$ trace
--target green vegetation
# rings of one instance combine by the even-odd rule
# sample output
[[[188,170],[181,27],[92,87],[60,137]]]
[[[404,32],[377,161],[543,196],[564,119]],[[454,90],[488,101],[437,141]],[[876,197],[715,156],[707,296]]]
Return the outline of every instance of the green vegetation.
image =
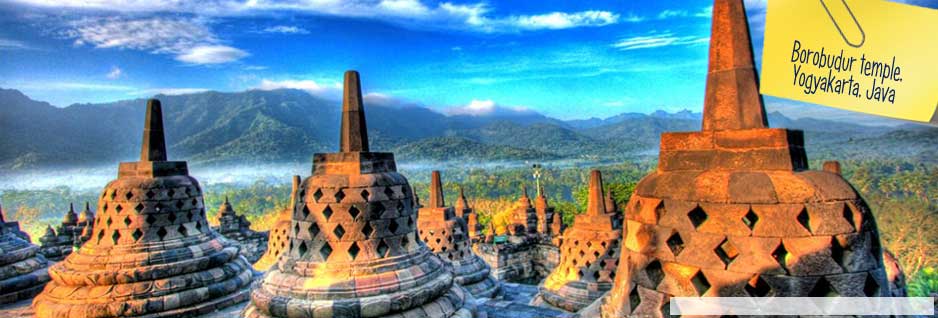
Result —
[[[934,297],[938,292],[938,270],[934,267],[928,267],[921,270],[922,271],[915,276],[918,278],[912,281],[908,284],[908,295],[914,297]]]

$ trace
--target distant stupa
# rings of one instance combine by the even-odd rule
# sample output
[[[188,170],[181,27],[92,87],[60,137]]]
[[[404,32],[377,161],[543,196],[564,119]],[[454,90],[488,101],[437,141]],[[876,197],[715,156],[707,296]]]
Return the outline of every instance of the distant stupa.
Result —
[[[167,160],[160,101],[153,99],[148,102],[140,162],[121,162],[117,179],[108,183],[101,195],[90,239],[76,251],[49,269],[52,280],[33,302],[36,317],[179,317],[205,313],[247,300],[254,273],[246,259],[239,255],[239,248],[211,229],[206,219],[201,189],[197,180],[189,175],[186,162]]]
[[[277,262],[282,254],[287,250],[289,242],[287,235],[291,225],[292,219],[293,209],[297,204],[297,197],[301,180],[299,175],[292,176],[292,186],[289,205],[285,209],[278,213],[276,223],[270,228],[268,239],[268,246],[265,252],[258,261],[254,264],[254,268],[259,271],[267,271]]]
[[[809,170],[802,131],[768,128],[755,70],[745,9],[742,0],[715,0],[713,7],[710,59],[702,131],[662,134],[658,169],[640,181],[627,206],[627,231],[614,288],[603,301],[603,317],[668,316],[670,298],[723,296],[748,297],[787,297],[830,296],[871,297],[889,295],[877,227],[869,208],[852,186],[836,173]]]
[[[429,192],[429,205],[419,209],[418,228],[419,236],[431,250],[444,260],[450,262],[454,269],[456,283],[465,288],[477,298],[490,298],[498,292],[500,285],[490,274],[490,267],[472,249],[467,222],[461,217],[455,215],[454,208],[445,205],[439,171],[432,171]]]
[[[563,233],[563,242],[560,248],[560,263],[539,286],[539,296],[550,305],[572,312],[577,312],[586,307],[604,295],[612,287],[620,257],[620,242],[623,230],[618,226],[616,212],[608,208],[603,196],[603,186],[601,172],[593,169],[590,178],[588,203],[586,212],[575,217],[573,226]]]
[[[406,178],[397,172],[393,154],[369,151],[366,126],[358,72],[350,71],[345,73],[345,82],[339,152],[314,155],[312,176],[302,182],[292,214],[291,226],[288,232],[288,248],[252,293],[252,302],[241,314],[246,317],[475,317],[475,308],[470,295],[454,283],[454,275],[449,266],[418,240],[416,220],[417,210],[412,189]]]

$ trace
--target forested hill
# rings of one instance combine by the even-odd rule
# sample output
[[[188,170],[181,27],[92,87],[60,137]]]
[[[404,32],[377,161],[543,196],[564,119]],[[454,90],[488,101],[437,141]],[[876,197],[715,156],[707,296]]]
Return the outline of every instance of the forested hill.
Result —
[[[591,160],[626,160],[654,156],[660,132],[697,130],[700,126],[700,114],[687,111],[670,113],[660,111],[649,114],[626,113],[605,119],[563,121],[531,112],[494,116],[448,116],[424,107],[366,102],[369,131],[373,150],[397,152],[400,158],[410,160],[471,160],[487,161],[582,159]],[[323,99],[298,90],[252,90],[238,93],[208,92],[174,96],[158,95],[163,104],[168,146],[171,158],[201,163],[307,161],[313,153],[333,151],[337,146],[340,102]],[[0,168],[10,170],[62,165],[76,166],[133,160],[138,153],[145,101],[141,99],[99,104],[77,104],[62,108],[33,100],[16,90],[0,88]],[[938,129],[912,125],[890,128],[856,125],[813,119],[791,119],[774,112],[770,117],[771,126],[803,129],[807,131],[809,154],[833,159],[866,156],[888,158],[905,157],[936,161],[936,145],[926,142],[935,140]]]

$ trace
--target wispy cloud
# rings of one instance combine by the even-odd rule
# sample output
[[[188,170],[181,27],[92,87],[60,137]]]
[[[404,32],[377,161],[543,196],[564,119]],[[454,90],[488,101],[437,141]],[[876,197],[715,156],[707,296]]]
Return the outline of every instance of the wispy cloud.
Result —
[[[484,100],[474,99],[466,105],[448,108],[444,110],[444,113],[451,116],[456,115],[483,116],[500,116],[533,113],[533,111],[525,107],[511,107],[500,105],[491,100]]]
[[[120,78],[123,74],[123,72],[119,67],[115,66],[106,74],[106,78],[114,80]]]
[[[154,88],[150,89],[146,89],[128,93],[130,95],[149,96],[161,94],[164,95],[182,95],[199,93],[209,91],[209,89],[205,88]]]
[[[709,42],[709,37],[697,36],[679,36],[666,32],[667,33],[654,34],[643,36],[638,36],[621,39],[612,45],[613,47],[623,51],[655,48],[671,46],[684,46],[705,44]]]
[[[322,80],[320,81],[308,79],[297,80],[293,79],[279,80],[273,80],[264,78],[253,89],[265,90],[288,89],[294,89],[303,90],[313,95],[325,97],[334,99],[340,97],[343,88],[341,82]]]
[[[686,10],[673,10],[669,9],[661,11],[656,17],[661,20],[673,18],[695,17],[702,18],[710,18],[712,15],[712,6],[702,8],[695,12],[690,11]]]
[[[76,45],[88,45],[98,48],[128,49],[146,51],[156,54],[168,54],[175,55],[175,59],[189,64],[215,64],[232,62],[248,56],[248,52],[222,44],[220,40],[205,23],[198,19],[152,17],[137,19],[115,18],[87,18],[72,22],[69,29],[63,33],[66,37],[74,39]]]
[[[346,1],[328,0],[316,1],[305,0],[283,1],[261,0],[222,0],[200,1],[154,0],[149,1],[129,0],[12,0],[18,2],[40,7],[65,8],[141,13],[151,12],[169,12],[193,14],[203,16],[238,16],[264,14],[287,11],[307,14],[346,17],[371,18],[391,22],[407,27],[439,29],[456,29],[474,32],[495,33],[605,26],[623,21],[630,22],[640,22],[645,18],[630,13],[623,18],[619,14],[607,11],[589,10],[574,12],[550,12],[537,14],[497,16],[492,8],[485,2],[455,4],[450,2],[432,4],[417,0],[350,0]],[[293,31],[287,26],[278,31]]]
[[[0,51],[7,50],[29,50],[36,49],[31,46],[23,42],[15,40],[8,39],[4,39],[0,38]]]
[[[269,33],[290,34],[309,34],[310,32],[303,28],[296,26],[276,25],[278,26],[273,26],[265,28],[261,33]]]
[[[246,52],[237,48],[221,45],[203,45],[201,46],[196,46],[181,54],[176,56],[176,60],[187,63],[199,65],[200,64],[220,64],[235,61],[250,55]]]
[[[619,15],[606,11],[581,11],[583,12],[571,13],[555,12],[547,14],[525,16],[521,16],[508,19],[509,23],[513,24],[522,29],[526,29],[530,30],[537,29],[563,29],[586,26],[602,26],[617,23],[619,19]]]
[[[42,81],[38,82],[15,82],[11,84],[12,87],[16,87],[17,89],[39,91],[131,91],[138,90],[138,88],[131,86],[89,82],[72,82],[50,81]]]

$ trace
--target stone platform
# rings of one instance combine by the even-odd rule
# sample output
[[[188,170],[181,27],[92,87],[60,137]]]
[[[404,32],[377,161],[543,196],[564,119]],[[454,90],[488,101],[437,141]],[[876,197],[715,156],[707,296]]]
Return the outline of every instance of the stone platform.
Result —
[[[478,310],[486,313],[488,318],[574,318],[579,317],[572,314],[546,308],[530,306],[526,304],[537,294],[537,286],[533,285],[510,283],[504,283],[502,287],[504,291],[504,297],[500,299],[479,299]],[[0,306],[0,317],[9,318],[34,318],[30,300]],[[221,318],[238,317],[242,310],[249,302],[244,302],[239,304],[221,309],[212,313],[194,317],[197,318]]]

